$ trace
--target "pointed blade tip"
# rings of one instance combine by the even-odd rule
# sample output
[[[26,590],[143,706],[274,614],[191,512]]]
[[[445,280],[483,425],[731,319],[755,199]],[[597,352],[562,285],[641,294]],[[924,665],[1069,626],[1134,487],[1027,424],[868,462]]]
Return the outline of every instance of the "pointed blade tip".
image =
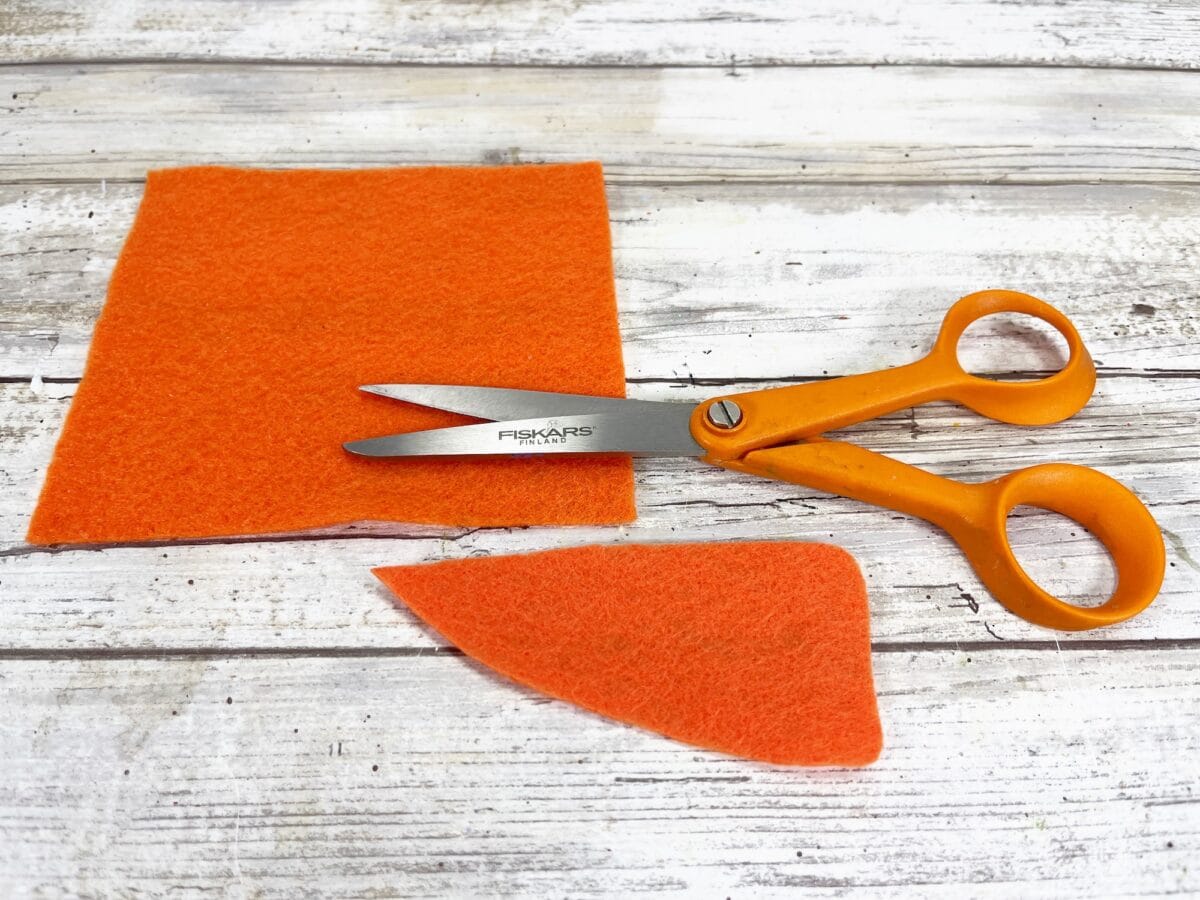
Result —
[[[344,450],[354,455],[369,457],[376,457],[381,455],[371,450],[372,439],[346,442],[342,444]]]

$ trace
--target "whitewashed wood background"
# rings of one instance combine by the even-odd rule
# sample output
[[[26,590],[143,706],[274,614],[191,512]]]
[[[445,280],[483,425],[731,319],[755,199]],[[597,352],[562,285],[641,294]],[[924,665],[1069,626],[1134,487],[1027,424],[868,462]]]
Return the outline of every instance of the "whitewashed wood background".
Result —
[[[1200,894],[1200,42],[1200,2],[929,0],[878,2],[508,0],[504,2],[3,0],[0,22],[0,874],[4,896],[352,897],[606,894],[1044,897]],[[1130,484],[1153,508],[1167,535],[1169,566],[1161,599],[1137,620],[1100,632],[1060,635],[1021,623],[991,600],[946,538],[926,524],[799,488],[746,479],[686,461],[637,462],[639,521],[628,528],[451,530],[366,527],[286,539],[58,551],[26,546],[22,538],[147,168],[201,162],[291,166],[515,163],[596,158],[606,163],[630,395],[680,398],[904,363],[929,347],[943,308],[968,291],[1006,285],[1059,304],[1078,324],[1101,367],[1094,403],[1072,422],[1040,430],[1008,428],[938,404],[857,429],[855,439],[953,477],[980,479],[1054,458],[1094,465]],[[389,601],[368,567],[595,541],[762,538],[833,540],[858,555],[871,589],[874,659],[887,743],[880,763],[864,771],[786,770],[700,752],[537,696],[473,665]],[[1049,514],[1013,519],[1020,556],[1047,587],[1065,593],[1102,590],[1112,573],[1088,537]],[[1054,343],[1008,325],[975,333],[966,354],[981,372],[1055,366]]]

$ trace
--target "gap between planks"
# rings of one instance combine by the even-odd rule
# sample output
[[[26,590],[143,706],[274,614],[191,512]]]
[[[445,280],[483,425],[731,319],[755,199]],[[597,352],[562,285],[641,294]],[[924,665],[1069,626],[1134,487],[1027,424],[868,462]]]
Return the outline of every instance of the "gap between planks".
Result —
[[[0,648],[0,661],[156,661],[169,662],[194,659],[211,660],[237,659],[378,658],[463,657],[466,653],[454,646],[426,647],[372,647],[352,646],[330,647],[264,647],[92,648]],[[938,653],[973,653],[1003,651],[1093,652],[1098,651],[1182,651],[1200,649],[1200,638],[1169,638],[1060,641],[1056,638],[1041,640],[943,641],[924,641],[872,642],[870,646],[873,654]]]
[[[656,377],[633,377],[625,379],[627,384],[665,385],[671,387],[723,387],[745,385],[801,384],[827,381],[847,376],[820,374],[801,374],[792,376],[741,376],[725,378],[701,376],[687,379]],[[1097,378],[1178,379],[1200,379],[1200,369],[1173,370],[1148,367],[1139,368],[1096,366]],[[998,381],[1045,378],[1055,375],[1059,370],[1040,370],[1021,369],[1017,370],[974,372],[980,377]],[[83,378],[79,376],[67,377],[40,377],[43,384],[79,385]],[[29,384],[33,379],[25,376],[0,376],[0,384]]]
[[[1169,187],[1179,186],[1188,187],[1188,183],[1158,178],[1100,176],[1090,183],[1074,179],[1023,178],[1003,173],[994,177],[907,180],[893,177],[841,179],[816,176],[802,178],[786,173],[776,177],[735,177],[666,179],[651,176],[625,175],[606,170],[604,180],[606,188],[707,188],[727,184],[741,188],[758,187],[783,188],[789,187],[852,188],[876,187],[901,189],[984,188]],[[473,168],[495,166],[559,165],[580,160],[530,160],[514,162],[394,162],[335,165],[320,163],[271,163],[185,162],[152,166],[149,170],[211,166],[276,171],[291,171],[299,169],[319,169],[329,171],[357,171],[363,169],[419,168],[433,166],[451,168]],[[46,176],[16,177],[0,175],[0,188],[10,187],[29,188],[48,187],[145,186],[146,177],[114,177]]]
[[[736,57],[690,62],[595,62],[539,61],[505,62],[475,61],[459,62],[407,60],[386,61],[367,59],[278,58],[265,56],[231,56],[215,59],[196,56],[138,57],[98,56],[80,59],[65,57],[32,60],[0,59],[0,70],[18,68],[27,69],[102,66],[109,68],[147,66],[178,66],[214,68],[251,67],[344,69],[393,71],[409,69],[520,70],[591,71],[724,70],[729,77],[737,77],[740,71],[764,70],[863,69],[978,69],[1131,72],[1145,72],[1179,74],[1200,74],[1195,66],[1081,62],[1058,63],[1029,61],[975,60],[952,61],[920,58],[902,60],[791,61],[776,59],[741,62]]]

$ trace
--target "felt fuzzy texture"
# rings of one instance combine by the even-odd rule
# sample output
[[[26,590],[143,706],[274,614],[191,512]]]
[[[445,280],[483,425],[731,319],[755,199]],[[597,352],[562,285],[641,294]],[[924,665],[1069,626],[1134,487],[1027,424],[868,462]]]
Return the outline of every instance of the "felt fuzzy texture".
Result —
[[[72,406],[27,537],[34,543],[127,541],[283,532],[370,519],[466,526],[626,522],[635,516],[629,458],[435,459],[382,460],[353,457],[340,446],[347,440],[471,422],[466,418],[361,394],[358,384],[388,382],[456,383],[624,396],[624,376],[616,314],[607,208],[599,164],[335,171],[263,171],[208,167],[152,172],[136,220],[113,275],[82,382]]]
[[[600,546],[376,569],[375,574],[415,613],[469,655],[517,681],[590,710],[706,748],[779,764],[863,766],[876,760],[883,744],[871,673],[867,601],[863,579],[853,558],[838,547],[794,541]]]

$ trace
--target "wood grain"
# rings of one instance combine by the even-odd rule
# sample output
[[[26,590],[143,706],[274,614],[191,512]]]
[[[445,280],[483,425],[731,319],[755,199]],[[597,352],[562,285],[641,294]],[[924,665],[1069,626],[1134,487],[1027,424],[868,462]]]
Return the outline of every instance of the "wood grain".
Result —
[[[667,182],[728,181],[839,182],[1092,182],[1103,180],[1193,183],[1200,160],[1200,80],[1185,71],[911,67],[818,67],[753,69],[732,77],[719,69],[623,68],[361,67],[167,64],[87,66],[17,66],[4,70],[5,141],[0,144],[0,180],[141,179],[148,168],[189,163],[283,166],[358,166],[562,161],[602,157],[611,180]]]
[[[1014,4],[971,0],[890,0],[865,7],[851,0],[799,4],[785,0],[727,0],[719,5],[663,2],[659,0],[506,0],[502,3],[371,0],[291,0],[287,3],[172,0],[93,0],[85,5],[64,0],[11,0],[0,16],[0,59],[8,62],[121,60],[216,61],[288,60],[354,64],[369,63],[571,66],[719,66],[735,71],[746,66],[895,64],[1083,65],[1097,67],[1196,68],[1200,59],[1200,6],[1193,0],[1175,0],[1171,3],[1029,0]]]
[[[951,477],[971,481],[995,477],[1019,467],[1058,459],[1094,466],[1122,480],[1147,500],[1168,536],[1169,568],[1162,596],[1150,610],[1126,624],[1091,634],[1054,634],[1019,621],[996,604],[946,537],[925,523],[797,486],[740,476],[688,460],[637,460],[638,520],[622,528],[436,529],[392,524],[338,529],[283,542],[214,542],[195,546],[119,547],[53,552],[20,543],[73,385],[45,385],[40,396],[24,385],[0,385],[0,408],[11,429],[0,451],[0,528],[6,548],[0,551],[0,583],[12,599],[0,606],[0,649],[207,648],[377,648],[445,646],[406,611],[398,611],[368,570],[377,566],[599,542],[764,539],[795,539],[839,543],[863,565],[872,601],[874,639],[880,644],[1027,641],[1044,643],[1200,640],[1200,613],[1191,601],[1200,589],[1200,484],[1200,378],[1105,378],[1093,403],[1074,419],[1049,429],[1003,427],[944,404],[924,407],[850,430],[849,439]],[[1065,596],[1107,595],[1112,585],[1107,559],[1086,532],[1055,516],[1028,512],[1010,526],[1022,559],[1042,585]],[[632,385],[631,393],[648,398],[698,399],[712,391],[701,386]]]
[[[909,361],[927,350],[951,301],[986,286],[1026,290],[1059,305],[1074,319],[1103,372],[1200,372],[1200,293],[1195,276],[1195,248],[1200,229],[1200,188],[1194,185],[870,186],[679,185],[657,186],[614,184],[609,188],[618,294],[627,373],[634,380],[764,379],[845,374]],[[81,376],[91,330],[102,304],[108,276],[142,194],[138,184],[0,185],[0,268],[6,287],[0,295],[0,378],[77,378]],[[969,362],[985,372],[1054,366],[1058,356],[1036,343],[1014,340],[1011,330],[979,327],[964,346]]]
[[[1194,648],[1138,654],[1136,666],[1112,652],[904,652],[874,656],[887,744],[879,765],[864,771],[777,769],[694,750],[532,694],[455,657],[0,662],[0,696],[5,712],[5,778],[0,781],[0,820],[8,863],[2,879],[10,895],[246,894],[259,897],[569,895],[783,896],[803,889],[818,895],[1038,897],[1134,895],[1148,886],[1183,895],[1200,891],[1195,760],[1200,752],[1200,708],[1194,686],[1200,651]]]
[[[1200,519],[1200,305],[1194,264],[1200,227],[1200,2],[925,0],[875,3],[729,0],[716,6],[641,0],[503,1],[12,0],[0,5],[0,732],[0,895],[49,897],[595,896],[652,893],[689,896],[1074,897],[1200,894]],[[1005,428],[940,404],[853,429],[848,438],[957,479],[978,480],[1050,458],[1094,465],[1133,486],[1163,524],[1170,566],[1162,595],[1141,617],[1102,632],[1065,636],[1028,626],[992,602],[948,539],[926,524],[798,487],[736,476],[686,460],[637,462],[638,521],[626,529],[432,529],[370,523],[306,535],[179,545],[60,550],[25,546],[22,535],[84,361],[109,274],[151,168],[192,163],[335,167],[539,162],[600,157],[606,164],[630,395],[696,401],[728,384],[747,389],[901,364],[925,350],[949,301],[984,286],[1024,289],[1059,304],[1079,326],[1102,371],[1096,398],[1078,418],[1048,429]],[[371,566],[598,542],[757,538],[829,540],[854,552],[867,577],[886,752],[877,767],[858,771],[777,770],[696,750],[592,716],[489,675],[396,605],[368,572]],[[1021,509],[1008,523],[1023,564],[1052,591],[1102,593],[1113,574],[1092,540],[1064,519]],[[1046,330],[1002,322],[973,332],[963,354],[976,371],[1052,370],[1061,358]]]

